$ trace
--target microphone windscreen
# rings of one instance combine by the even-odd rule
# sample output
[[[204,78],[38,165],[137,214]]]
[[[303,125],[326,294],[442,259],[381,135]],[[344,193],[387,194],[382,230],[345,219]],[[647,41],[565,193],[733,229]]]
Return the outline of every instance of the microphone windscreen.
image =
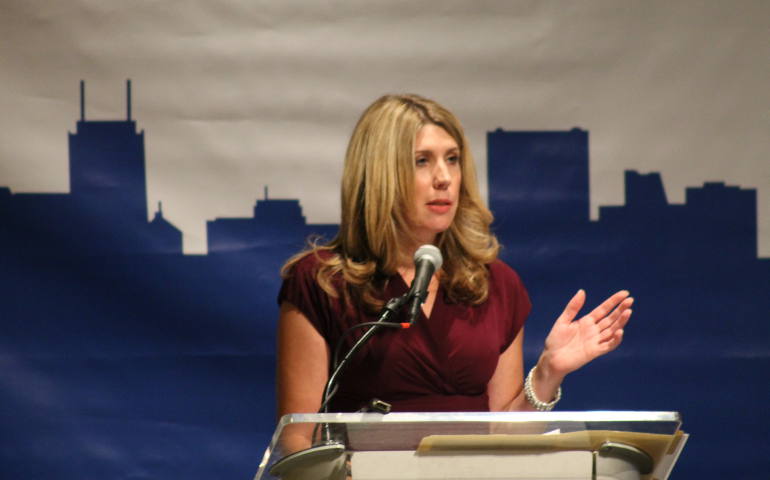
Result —
[[[436,246],[429,244],[425,244],[418,248],[414,255],[414,260],[415,264],[419,264],[420,261],[426,259],[432,263],[434,267],[434,271],[438,271],[441,267],[443,263],[443,259],[442,255],[440,251]]]

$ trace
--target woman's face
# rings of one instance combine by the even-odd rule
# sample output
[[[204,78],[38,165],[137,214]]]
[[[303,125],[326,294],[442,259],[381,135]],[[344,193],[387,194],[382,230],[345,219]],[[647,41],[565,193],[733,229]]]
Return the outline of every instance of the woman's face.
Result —
[[[408,217],[409,225],[420,244],[427,243],[434,243],[436,235],[448,229],[454,219],[458,205],[461,179],[460,150],[455,140],[442,128],[436,125],[429,124],[422,127],[416,135],[414,157],[415,164],[414,197],[411,211]]]

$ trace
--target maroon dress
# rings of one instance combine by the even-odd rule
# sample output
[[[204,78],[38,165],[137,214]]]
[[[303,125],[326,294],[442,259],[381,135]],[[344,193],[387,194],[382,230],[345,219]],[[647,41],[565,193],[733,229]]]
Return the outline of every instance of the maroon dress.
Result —
[[[376,333],[355,356],[340,378],[339,390],[331,402],[329,412],[354,412],[375,398],[391,403],[393,411],[489,411],[487,385],[495,370],[500,355],[512,342],[522,327],[531,307],[529,297],[519,276],[506,264],[498,260],[488,266],[490,275],[488,300],[479,306],[451,303],[440,286],[429,318],[422,313],[414,326],[406,330],[385,328]],[[345,312],[341,298],[330,297],[318,285],[315,279],[319,261],[311,254],[299,261],[283,284],[278,298],[279,302],[288,301],[303,313],[326,341],[332,353],[342,333],[352,326],[362,322],[375,321],[377,317],[358,312]],[[382,296],[384,300],[404,294],[409,288],[398,274],[389,279]],[[361,328],[346,339],[341,355],[345,354],[352,344],[367,329]],[[405,317],[406,307],[400,314]]]

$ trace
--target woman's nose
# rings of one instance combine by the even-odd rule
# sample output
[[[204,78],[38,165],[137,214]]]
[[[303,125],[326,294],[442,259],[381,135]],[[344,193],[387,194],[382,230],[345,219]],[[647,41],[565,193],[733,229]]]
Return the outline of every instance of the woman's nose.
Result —
[[[434,170],[434,187],[438,189],[444,189],[448,187],[451,181],[451,177],[446,162],[442,160],[437,163]]]

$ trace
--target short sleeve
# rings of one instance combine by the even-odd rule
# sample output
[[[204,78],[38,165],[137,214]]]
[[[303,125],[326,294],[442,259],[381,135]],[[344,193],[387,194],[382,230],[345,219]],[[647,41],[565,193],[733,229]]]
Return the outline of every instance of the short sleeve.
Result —
[[[523,327],[532,307],[528,293],[519,275],[510,266],[499,260],[490,265],[490,295],[489,302],[496,302],[495,310],[499,311],[502,318],[501,326],[502,330],[501,335],[503,339],[500,354],[509,347]]]
[[[319,266],[318,258],[313,254],[308,254],[294,265],[283,282],[277,298],[279,305],[285,301],[290,303],[299,309],[324,338],[329,338],[330,330],[330,319],[334,317],[331,311],[330,298],[317,283],[316,276]]]

